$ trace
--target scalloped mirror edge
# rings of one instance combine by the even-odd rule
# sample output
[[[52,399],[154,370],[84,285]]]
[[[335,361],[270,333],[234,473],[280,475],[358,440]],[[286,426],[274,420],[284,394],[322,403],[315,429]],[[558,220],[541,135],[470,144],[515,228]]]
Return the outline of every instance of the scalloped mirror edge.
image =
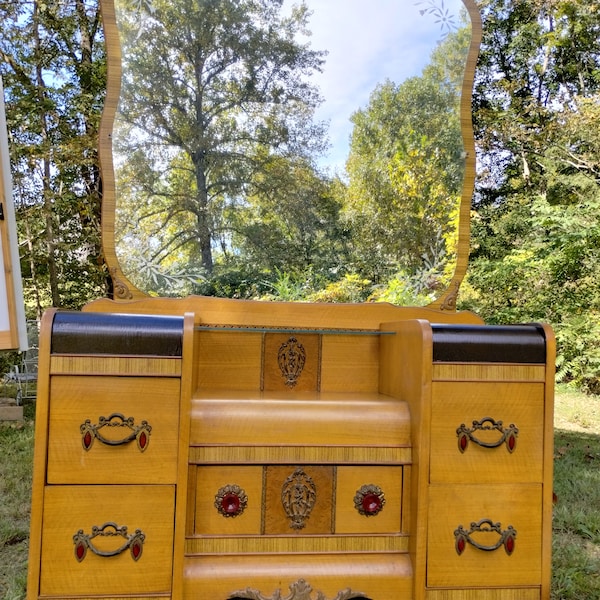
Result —
[[[107,62],[107,86],[105,104],[100,126],[98,151],[102,178],[102,213],[101,235],[104,259],[112,282],[112,299],[116,301],[128,301],[147,298],[147,294],[132,284],[124,274],[119,263],[115,247],[116,191],[112,149],[112,132],[120,94],[121,76],[121,50],[113,0],[100,0],[106,44]],[[471,103],[474,80],[482,34],[482,23],[480,11],[474,0],[462,0],[471,19],[472,29],[471,42],[466,62],[461,96],[460,117],[465,155],[465,168],[459,215],[456,265],[450,284],[436,300],[426,308],[444,311],[455,311],[459,290],[467,271],[470,248],[470,211],[475,182],[476,162]]]

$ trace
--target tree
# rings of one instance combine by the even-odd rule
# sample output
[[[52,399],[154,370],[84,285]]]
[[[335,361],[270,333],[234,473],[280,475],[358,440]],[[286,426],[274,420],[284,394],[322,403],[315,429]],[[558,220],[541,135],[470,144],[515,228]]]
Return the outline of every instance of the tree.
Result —
[[[598,291],[600,247],[600,166],[597,158],[600,148],[597,128],[600,76],[600,14],[597,1],[526,1],[505,2],[495,0],[484,3],[484,39],[477,73],[474,106],[477,145],[482,167],[477,184],[474,208],[471,263],[461,307],[474,309],[491,323],[540,320],[552,323],[557,331],[559,379],[573,381],[594,391],[600,390],[600,295]]]
[[[408,277],[416,275],[423,266],[424,257],[430,261],[444,261],[453,255],[464,164],[459,112],[460,94],[464,69],[464,62],[469,42],[469,29],[463,28],[449,34],[433,52],[430,63],[420,76],[411,78],[399,84],[388,81],[379,85],[372,94],[367,108],[356,112],[352,118],[354,124],[347,170],[349,180],[345,213],[356,235],[357,263],[359,272],[381,282],[400,270]],[[434,288],[440,283],[439,279],[425,284]]]
[[[101,268],[99,227],[100,207],[100,184],[96,153],[98,127],[105,84],[105,65],[98,5],[80,0],[65,2],[0,2],[0,17],[3,23],[3,33],[0,39],[0,71],[5,87],[9,136],[21,247],[25,249],[22,268],[29,317],[38,316],[47,305],[77,307],[102,293],[104,275]]]
[[[311,119],[320,96],[308,81],[310,74],[321,67],[323,54],[298,43],[295,36],[307,26],[308,10],[302,3],[288,16],[281,16],[282,0],[254,0],[207,2],[195,0],[154,0],[151,13],[140,20],[135,3],[122,2],[118,18],[122,33],[124,75],[115,147],[123,162],[116,179],[128,203],[120,204],[133,228],[151,232],[157,260],[164,261],[178,252],[209,275],[213,271],[215,244],[231,236],[223,213],[245,203],[258,187],[268,187],[271,164],[282,157],[310,159],[323,147],[323,129]]]

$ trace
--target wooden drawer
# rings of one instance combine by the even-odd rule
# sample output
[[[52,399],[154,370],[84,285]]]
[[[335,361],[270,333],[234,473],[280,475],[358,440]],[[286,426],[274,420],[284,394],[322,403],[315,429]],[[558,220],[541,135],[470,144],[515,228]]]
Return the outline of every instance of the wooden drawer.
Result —
[[[172,378],[60,376],[52,376],[51,381],[47,480],[49,484],[130,483],[174,483],[176,479],[180,390],[179,379]],[[102,438],[115,444],[133,437],[130,441],[116,445],[103,443]],[[143,421],[150,426],[151,430],[144,430]],[[123,421],[130,418],[132,422],[127,426]],[[135,437],[136,432],[141,436],[139,442]],[[95,427],[97,435],[89,428]]]
[[[237,597],[248,598],[293,598],[297,600],[318,598],[335,599],[367,598],[375,600],[407,600],[413,598],[412,568],[408,554],[353,553],[340,554],[268,555],[186,556],[184,568],[183,597],[187,599],[218,600]]]
[[[427,581],[428,587],[479,587],[539,585],[541,581],[542,499],[542,486],[535,484],[516,484],[512,485],[431,485],[429,493],[428,556]],[[458,553],[456,533],[461,526],[469,533],[472,523],[479,523],[483,518],[498,523],[500,532],[508,532],[511,526],[516,533],[513,550],[510,555],[502,544],[496,550],[482,550],[465,541],[463,553]],[[468,537],[482,546],[491,548],[502,539],[501,533],[493,532],[472,532]]]
[[[395,467],[373,466],[368,467],[340,466],[337,470],[337,477],[335,511],[335,534],[372,534],[401,532],[403,476],[403,467]],[[363,510],[361,499],[368,503],[370,498],[380,497],[384,503],[380,507],[373,505],[370,513]]]
[[[514,482],[542,482],[543,447],[544,383],[513,383],[433,382],[430,478],[431,482],[470,482],[481,483]],[[517,430],[511,446],[508,438],[513,424]],[[458,429],[464,427],[464,442],[461,450]],[[482,442],[493,447],[478,445],[477,441]]]
[[[173,540],[174,486],[50,486],[45,489],[41,562],[40,595],[45,596],[83,596],[129,594],[133,591],[137,594],[169,592],[171,588]],[[128,543],[123,535],[109,535],[116,527],[104,526],[111,523],[120,528],[126,526],[128,535],[134,534],[138,528],[145,535],[137,561],[133,556],[138,552],[130,547],[113,556],[99,556],[91,549],[112,553]],[[90,546],[80,561],[77,557],[74,537],[81,529],[84,535],[91,536],[93,527],[104,528],[103,533],[90,540]]]
[[[296,466],[252,466],[225,465],[197,467],[195,484],[194,534],[199,535],[255,535],[366,534],[401,533],[402,527],[403,466],[304,466],[297,482],[301,485],[303,478],[315,484],[315,502],[299,528],[293,528],[282,502],[282,491],[286,483],[296,472]],[[227,513],[226,506],[232,506],[232,512]],[[366,512],[362,505],[362,499],[368,507]]]
[[[259,466],[246,467],[236,465],[205,466],[197,469],[196,480],[194,522],[194,533],[198,535],[244,535],[261,533],[263,468]],[[240,503],[235,512],[231,511],[231,503],[227,504],[227,498],[237,497]],[[230,513],[225,509],[230,506]]]

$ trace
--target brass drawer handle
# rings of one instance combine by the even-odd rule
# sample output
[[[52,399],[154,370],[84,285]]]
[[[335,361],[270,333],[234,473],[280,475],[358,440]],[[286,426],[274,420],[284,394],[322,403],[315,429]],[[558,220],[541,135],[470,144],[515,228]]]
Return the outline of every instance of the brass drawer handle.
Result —
[[[502,530],[500,522],[494,523],[489,519],[483,519],[479,521],[471,523],[471,527],[469,531],[465,530],[461,524],[454,532],[455,540],[455,548],[458,555],[461,555],[465,550],[467,543],[482,551],[494,551],[503,546],[506,552],[509,556],[514,552],[515,546],[515,540],[517,533],[513,526],[510,524],[506,530]],[[495,544],[487,546],[479,543],[471,537],[475,533],[482,533],[486,534],[491,532],[499,534],[499,539]]]
[[[143,452],[147,449],[152,428],[145,420],[136,426],[133,417],[125,418],[123,414],[118,413],[114,413],[106,417],[100,416],[97,424],[92,424],[89,419],[80,425],[80,429],[82,436],[82,443],[84,450],[89,451],[93,445],[94,439],[98,439],[102,443],[109,446],[118,446],[130,443],[135,440],[140,451]],[[110,439],[104,436],[101,431],[104,427],[109,428],[121,427],[128,430],[126,437],[119,439]]]
[[[145,538],[145,534],[140,529],[136,529],[133,534],[127,534],[127,526],[118,526],[113,522],[108,522],[101,526],[92,526],[92,534],[87,534],[81,529],[72,537],[75,545],[74,552],[78,562],[82,562],[87,553],[88,549],[93,553],[101,557],[110,557],[118,555],[129,549],[133,560],[137,561],[141,557]],[[111,551],[101,550],[95,547],[91,540],[97,537],[121,537],[125,539],[125,543],[116,549]]]
[[[515,450],[517,438],[519,430],[513,423],[504,429],[502,421],[496,421],[490,417],[486,417],[478,421],[473,421],[473,426],[468,429],[464,423],[456,430],[458,441],[458,447],[461,453],[465,452],[470,441],[484,448],[494,448],[498,447],[504,443],[508,451],[511,453]],[[495,430],[501,435],[497,440],[490,442],[484,441],[475,437],[475,432],[480,431],[492,431]]]

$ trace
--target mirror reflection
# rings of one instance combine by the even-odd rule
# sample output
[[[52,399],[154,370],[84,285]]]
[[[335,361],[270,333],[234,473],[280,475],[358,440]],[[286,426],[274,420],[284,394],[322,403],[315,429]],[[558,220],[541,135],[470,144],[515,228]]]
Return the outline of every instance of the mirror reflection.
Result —
[[[196,293],[258,298],[358,301],[384,300],[407,305],[430,304],[446,290],[454,274],[465,160],[460,111],[461,88],[472,32],[462,0],[373,0],[367,16],[360,1],[314,0],[302,4],[290,1],[115,0],[122,68],[120,96],[113,127],[112,145],[116,187],[115,248],[122,272],[140,291],[163,296]]]

